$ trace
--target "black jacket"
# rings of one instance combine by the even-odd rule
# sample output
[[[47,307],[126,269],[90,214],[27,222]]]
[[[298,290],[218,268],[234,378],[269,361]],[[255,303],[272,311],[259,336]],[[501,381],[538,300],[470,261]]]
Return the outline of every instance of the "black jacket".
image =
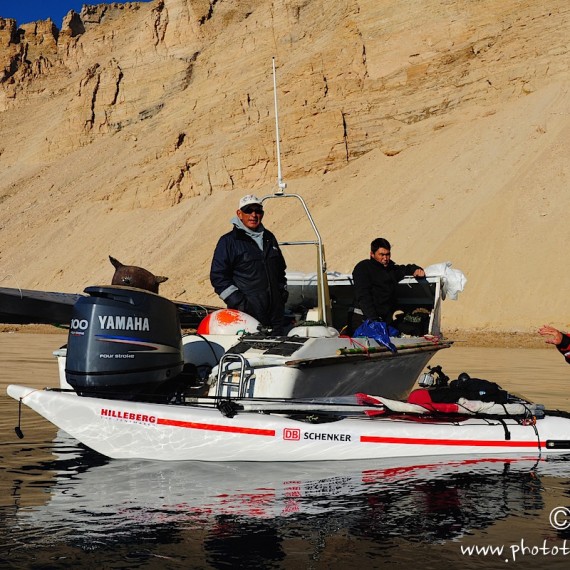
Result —
[[[398,282],[406,276],[411,275],[420,267],[414,264],[397,265],[391,259],[386,267],[371,257],[358,263],[353,270],[353,275],[355,294],[355,307],[361,310],[365,318],[374,320],[381,319],[387,322],[391,322],[393,313],[396,308],[396,287]]]
[[[559,351],[565,358],[566,362],[570,364],[570,336],[563,333],[562,342],[556,346]]]
[[[211,265],[210,280],[216,292],[229,307],[245,312],[260,321],[263,326],[270,326],[279,332],[283,324],[284,305],[287,298],[286,279],[285,274],[286,264],[275,236],[265,228],[263,235],[263,252],[253,239],[247,235],[245,231],[234,226],[232,230],[220,238],[215,249]]]

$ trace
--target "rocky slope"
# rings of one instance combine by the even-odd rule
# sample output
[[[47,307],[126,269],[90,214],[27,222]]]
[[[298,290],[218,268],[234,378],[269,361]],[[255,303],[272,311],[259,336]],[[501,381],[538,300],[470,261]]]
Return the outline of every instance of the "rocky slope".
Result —
[[[76,291],[93,282],[108,282],[112,273],[107,254],[171,277],[161,290],[169,297],[217,303],[208,281],[209,262],[217,237],[228,228],[240,196],[252,190],[262,195],[276,191],[276,167],[272,56],[276,59],[283,173],[290,190],[305,197],[326,243],[329,268],[348,272],[367,252],[369,241],[380,234],[392,240],[395,261],[428,264],[449,260],[470,279],[458,302],[446,302],[443,316],[448,327],[502,330],[532,330],[544,321],[566,326],[564,288],[568,275],[563,256],[568,193],[569,66],[567,35],[570,7],[563,0],[552,0],[545,5],[511,0],[420,0],[402,3],[391,0],[231,0],[157,0],[150,3],[85,6],[80,14],[69,12],[60,30],[49,20],[19,27],[13,20],[0,19],[0,286]],[[269,202],[266,223],[283,240],[311,235],[297,206],[281,200]],[[315,253],[286,250],[290,268],[308,269]]]

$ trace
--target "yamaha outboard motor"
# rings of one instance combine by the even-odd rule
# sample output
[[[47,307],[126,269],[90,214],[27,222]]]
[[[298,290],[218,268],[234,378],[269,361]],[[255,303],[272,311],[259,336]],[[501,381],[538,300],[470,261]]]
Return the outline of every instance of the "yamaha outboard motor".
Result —
[[[163,297],[141,289],[117,286],[94,286],[84,289],[89,295],[78,300],[74,306],[68,340],[65,372],[67,381],[79,395],[90,395],[111,398],[127,398],[142,394],[152,394],[164,383],[178,375],[183,367],[181,332],[177,308],[174,303]]]

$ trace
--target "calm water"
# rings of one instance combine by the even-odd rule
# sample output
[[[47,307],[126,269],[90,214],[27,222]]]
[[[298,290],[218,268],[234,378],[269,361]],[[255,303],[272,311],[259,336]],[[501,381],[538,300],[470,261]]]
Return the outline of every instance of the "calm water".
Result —
[[[280,465],[172,463],[108,460],[84,448],[24,407],[22,423],[23,441],[14,436],[18,405],[4,394],[7,382],[57,385],[57,369],[50,352],[65,342],[65,336],[0,333],[0,568],[65,568],[91,566],[106,568],[384,568],[420,566],[424,569],[459,568],[567,568],[570,561],[570,530],[556,530],[548,519],[553,509],[570,506],[570,457],[552,461],[529,459],[484,458],[480,460],[424,458],[387,462],[350,462]],[[464,370],[478,377],[489,379],[550,406],[569,410],[570,369],[553,350],[493,349],[469,349],[456,346],[433,357],[453,377]]]

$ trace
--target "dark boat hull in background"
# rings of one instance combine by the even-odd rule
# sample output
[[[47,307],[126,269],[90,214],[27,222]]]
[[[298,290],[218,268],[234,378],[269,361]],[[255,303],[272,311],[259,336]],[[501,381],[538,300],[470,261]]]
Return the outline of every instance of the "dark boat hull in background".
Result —
[[[72,310],[74,305],[83,295],[79,294],[30,290],[15,288],[0,288],[0,322],[7,324],[41,324],[68,325],[71,319]]]
[[[74,305],[84,294],[52,292],[14,288],[0,288],[0,323],[7,324],[47,324],[69,326]],[[173,301],[177,308],[182,328],[196,328],[200,322],[206,315],[220,308],[212,306]]]

